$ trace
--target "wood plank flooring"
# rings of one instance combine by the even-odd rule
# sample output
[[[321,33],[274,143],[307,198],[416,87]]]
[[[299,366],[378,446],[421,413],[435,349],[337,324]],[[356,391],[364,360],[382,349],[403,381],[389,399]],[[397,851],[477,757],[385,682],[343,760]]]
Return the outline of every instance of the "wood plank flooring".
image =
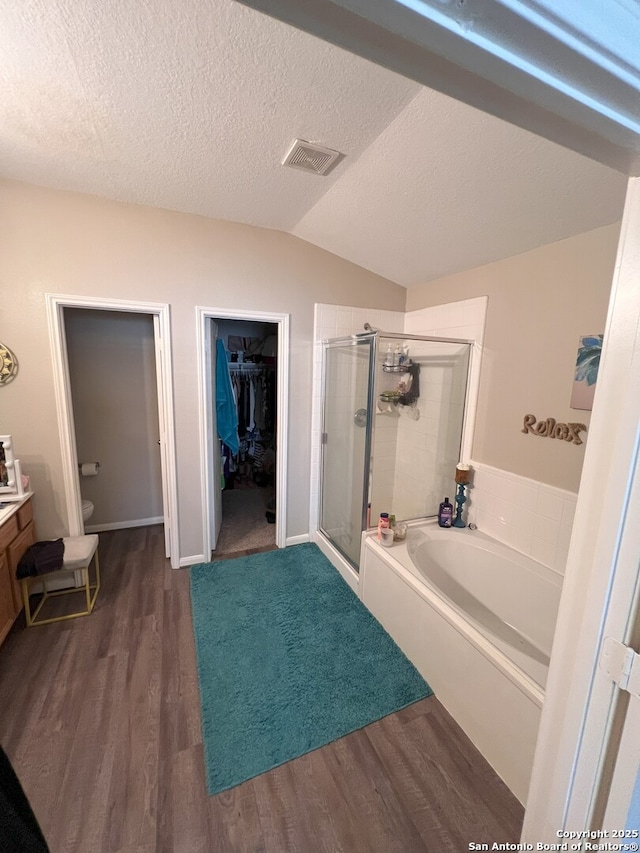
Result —
[[[198,689],[187,570],[171,570],[164,558],[161,526],[99,534],[103,585],[92,616],[27,630],[21,617],[0,649],[0,739],[24,787],[53,853],[283,853],[287,852],[402,853],[468,851],[470,842],[518,842],[524,811],[434,696],[216,797],[206,796]]]

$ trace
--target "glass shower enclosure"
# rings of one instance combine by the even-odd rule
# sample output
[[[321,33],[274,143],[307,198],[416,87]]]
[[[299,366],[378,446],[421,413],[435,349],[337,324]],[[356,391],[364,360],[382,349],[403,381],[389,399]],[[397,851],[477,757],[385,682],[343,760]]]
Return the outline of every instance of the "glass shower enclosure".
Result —
[[[376,525],[380,512],[388,512],[400,520],[434,516],[443,497],[455,495],[455,467],[460,459],[473,341],[371,331],[323,342],[323,411],[319,522],[320,531],[357,571],[359,566],[362,531]]]

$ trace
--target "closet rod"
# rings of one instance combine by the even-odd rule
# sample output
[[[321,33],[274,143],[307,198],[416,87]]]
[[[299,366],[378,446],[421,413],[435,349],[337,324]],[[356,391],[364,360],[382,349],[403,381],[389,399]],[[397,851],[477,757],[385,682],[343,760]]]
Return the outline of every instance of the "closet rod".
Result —
[[[228,366],[231,371],[246,372],[250,370],[258,371],[263,370],[273,370],[275,366],[273,365],[238,362],[228,362]]]

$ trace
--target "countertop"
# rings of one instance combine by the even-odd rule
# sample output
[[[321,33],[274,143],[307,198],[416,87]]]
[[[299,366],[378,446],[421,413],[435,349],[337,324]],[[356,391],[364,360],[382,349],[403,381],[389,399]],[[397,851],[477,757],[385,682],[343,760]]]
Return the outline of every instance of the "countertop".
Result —
[[[0,499],[0,525],[1,525],[17,512],[20,507],[34,494],[31,491],[23,493],[25,494],[18,499],[7,500],[5,497],[4,501]]]

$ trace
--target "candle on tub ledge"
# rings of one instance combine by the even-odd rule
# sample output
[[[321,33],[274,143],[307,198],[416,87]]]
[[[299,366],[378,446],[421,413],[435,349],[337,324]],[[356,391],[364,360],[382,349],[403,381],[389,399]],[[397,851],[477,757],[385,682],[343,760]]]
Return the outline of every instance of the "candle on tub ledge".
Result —
[[[456,466],[455,481],[456,483],[466,485],[469,483],[471,474],[471,465],[464,463],[460,463]]]
[[[464,463],[457,463],[455,475],[455,481],[457,485],[457,493],[455,499],[457,505],[455,518],[452,523],[452,527],[463,528],[465,524],[462,518],[463,505],[467,499],[465,496],[465,487],[469,484],[471,473],[471,465]]]

